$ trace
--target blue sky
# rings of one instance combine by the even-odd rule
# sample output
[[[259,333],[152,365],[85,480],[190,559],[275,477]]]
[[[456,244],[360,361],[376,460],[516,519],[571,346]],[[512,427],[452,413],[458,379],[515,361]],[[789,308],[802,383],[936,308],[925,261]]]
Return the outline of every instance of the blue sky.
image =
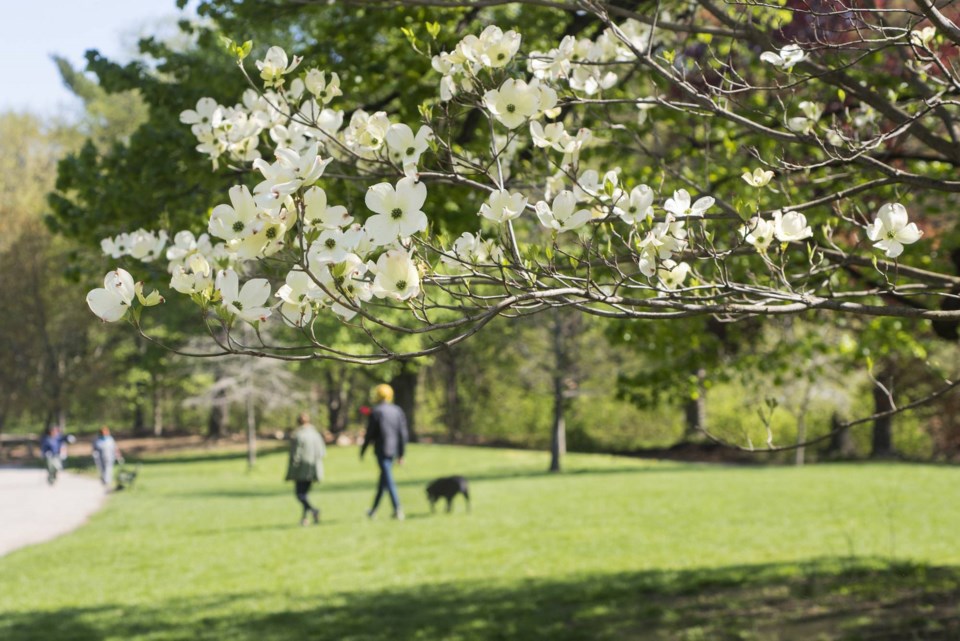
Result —
[[[179,13],[173,0],[0,0],[0,76],[4,81],[0,87],[0,110],[30,110],[46,116],[68,116],[79,108],[79,102],[63,86],[50,56],[57,53],[82,68],[86,49],[97,49],[110,57],[124,58],[133,48],[139,35],[162,23],[174,21]]]

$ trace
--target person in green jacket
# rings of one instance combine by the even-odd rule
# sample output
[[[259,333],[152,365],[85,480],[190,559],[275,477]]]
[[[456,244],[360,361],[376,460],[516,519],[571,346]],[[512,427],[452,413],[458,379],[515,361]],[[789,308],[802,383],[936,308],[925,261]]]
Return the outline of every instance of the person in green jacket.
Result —
[[[291,445],[286,480],[295,482],[295,494],[303,509],[301,521],[302,526],[308,525],[308,515],[312,515],[313,524],[319,524],[320,511],[311,504],[308,499],[308,494],[313,482],[320,482],[323,478],[323,459],[326,453],[324,440],[317,430],[310,422],[309,416],[305,413],[301,413],[297,419],[298,427],[294,433]]]

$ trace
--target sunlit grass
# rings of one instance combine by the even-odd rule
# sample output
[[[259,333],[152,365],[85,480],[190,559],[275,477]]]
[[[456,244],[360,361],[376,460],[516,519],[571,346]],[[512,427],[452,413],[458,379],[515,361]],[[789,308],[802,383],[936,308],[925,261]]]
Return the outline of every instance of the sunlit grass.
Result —
[[[500,639],[580,639],[735,638],[822,638],[786,635],[818,604],[838,603],[851,617],[853,631],[889,628],[891,615],[913,632],[917,627],[883,604],[888,599],[929,594],[928,612],[937,613],[942,595],[956,595],[958,573],[926,567],[960,565],[958,496],[960,470],[946,467],[886,464],[817,466],[790,468],[696,466],[599,456],[568,456],[564,475],[547,475],[545,455],[536,452],[415,445],[397,477],[409,520],[394,523],[386,508],[373,523],[363,517],[374,490],[375,464],[358,462],[356,449],[332,449],[327,464],[328,481],[312,492],[324,512],[322,526],[301,528],[291,484],[282,482],[285,458],[281,453],[262,457],[255,471],[247,474],[243,458],[147,463],[135,491],[118,493],[88,525],[67,537],[0,558],[0,639]],[[459,498],[453,514],[431,514],[422,489],[431,478],[458,473],[470,478],[474,511],[467,515]],[[842,639],[849,629],[838,625],[816,633]]]

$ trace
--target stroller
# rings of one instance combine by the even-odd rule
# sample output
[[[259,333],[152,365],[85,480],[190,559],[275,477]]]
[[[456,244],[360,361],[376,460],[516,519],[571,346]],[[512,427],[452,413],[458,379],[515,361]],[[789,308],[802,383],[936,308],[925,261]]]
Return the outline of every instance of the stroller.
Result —
[[[121,465],[116,474],[116,484],[115,491],[118,491],[126,489],[132,489],[139,474],[142,464],[138,462],[133,468],[125,464]]]

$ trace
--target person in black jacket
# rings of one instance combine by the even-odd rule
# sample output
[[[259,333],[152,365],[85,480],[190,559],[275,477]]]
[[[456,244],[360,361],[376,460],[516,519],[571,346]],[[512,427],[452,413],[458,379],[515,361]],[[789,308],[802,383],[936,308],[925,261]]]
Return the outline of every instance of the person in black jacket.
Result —
[[[389,493],[394,509],[394,518],[400,520],[404,518],[392,472],[393,462],[402,463],[408,436],[407,421],[402,409],[393,403],[394,391],[389,385],[381,384],[374,389],[374,396],[377,403],[370,413],[364,442],[360,451],[361,461],[367,449],[372,443],[380,471],[379,483],[372,507],[367,512],[368,517],[373,518],[385,490]]]

